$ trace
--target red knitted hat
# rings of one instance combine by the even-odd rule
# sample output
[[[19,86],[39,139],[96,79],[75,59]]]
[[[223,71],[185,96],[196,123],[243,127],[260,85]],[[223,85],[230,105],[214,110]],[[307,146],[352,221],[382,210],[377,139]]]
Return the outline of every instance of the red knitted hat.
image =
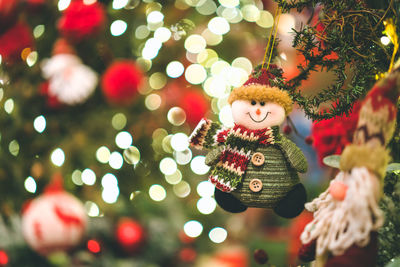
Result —
[[[272,81],[277,81],[278,79],[282,79],[282,70],[277,65],[271,64],[268,70],[265,68],[256,68],[249,77],[249,79],[240,87],[233,89],[229,97],[228,101],[231,105],[235,100],[253,100],[267,102],[271,102],[281,105],[285,110],[286,114],[288,114],[292,111],[293,105],[292,99],[286,91],[282,90],[275,86],[270,85]]]

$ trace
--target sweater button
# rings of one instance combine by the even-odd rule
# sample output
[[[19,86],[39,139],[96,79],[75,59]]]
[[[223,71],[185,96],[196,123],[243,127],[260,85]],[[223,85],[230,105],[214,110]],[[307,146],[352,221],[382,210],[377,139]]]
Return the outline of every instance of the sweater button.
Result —
[[[252,192],[257,192],[261,191],[262,187],[262,183],[261,180],[257,179],[252,179],[249,184],[249,187]]]
[[[259,152],[255,152],[257,153],[254,153],[251,159],[252,163],[256,166],[260,166],[264,164],[265,160],[265,158],[263,154]]]

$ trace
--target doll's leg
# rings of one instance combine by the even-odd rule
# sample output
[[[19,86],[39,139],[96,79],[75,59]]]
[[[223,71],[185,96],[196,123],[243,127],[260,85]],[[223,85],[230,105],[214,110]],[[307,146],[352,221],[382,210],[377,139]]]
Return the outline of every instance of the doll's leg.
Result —
[[[305,189],[303,185],[304,184],[299,183],[294,186],[288,193],[277,205],[274,209],[275,213],[280,216],[286,218],[293,218],[299,215],[304,209],[304,205],[306,201],[307,198]]]
[[[233,213],[237,213],[244,212],[247,208],[247,206],[246,206],[230,193],[225,193],[218,189],[215,189],[214,195],[216,201],[220,207],[226,211]]]

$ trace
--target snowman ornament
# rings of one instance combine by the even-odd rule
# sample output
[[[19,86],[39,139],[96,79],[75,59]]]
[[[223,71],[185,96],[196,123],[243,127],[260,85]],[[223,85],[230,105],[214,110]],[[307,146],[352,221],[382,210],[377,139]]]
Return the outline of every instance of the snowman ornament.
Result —
[[[268,70],[264,68],[255,69],[246,82],[240,87],[233,89],[227,101],[231,104],[233,118],[235,125],[231,128],[224,128],[219,123],[206,119],[201,120],[189,138],[191,146],[201,150],[205,149],[209,151],[206,157],[206,164],[212,166],[209,181],[215,185],[215,199],[222,208],[230,212],[244,212],[248,207],[271,208],[280,216],[286,218],[294,218],[303,211],[306,200],[306,192],[304,186],[300,183],[298,173],[303,173],[307,171],[307,162],[301,150],[291,141],[279,133],[279,126],[292,109],[293,103],[287,92],[280,89],[275,85],[282,81],[282,70],[275,65],[270,65]]]

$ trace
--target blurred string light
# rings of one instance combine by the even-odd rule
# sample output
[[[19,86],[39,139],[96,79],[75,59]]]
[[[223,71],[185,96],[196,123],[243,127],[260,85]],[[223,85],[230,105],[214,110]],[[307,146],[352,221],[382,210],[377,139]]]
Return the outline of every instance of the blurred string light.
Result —
[[[145,104],[146,108],[150,110],[151,111],[157,110],[161,105],[162,101],[161,97],[157,94],[149,94],[145,99]]]
[[[223,124],[224,126],[228,127],[232,127],[234,126],[234,122],[233,120],[231,107],[229,105],[225,105],[220,111],[219,115],[219,119]]]
[[[98,217],[100,215],[100,211],[98,205],[95,203],[91,201],[86,201],[84,205],[84,206],[86,212],[89,217]]]
[[[211,29],[206,28],[201,34],[206,41],[207,45],[211,46],[215,46],[221,43],[223,39],[222,35],[216,34],[211,31],[209,30]]]
[[[82,172],[79,170],[75,170],[72,172],[71,179],[72,177],[72,182],[77,185],[79,186],[83,185],[82,176]]]
[[[197,156],[193,158],[190,164],[191,169],[195,174],[202,175],[206,174],[209,171],[210,167],[205,164],[205,156]]]
[[[202,5],[207,1],[205,0],[185,0],[185,3],[190,6],[193,7],[197,7]]]
[[[0,102],[3,98],[4,94],[4,91],[1,87],[0,89]],[[0,57],[1,59],[1,54]],[[0,84],[1,84],[1,83],[0,82]]]
[[[214,50],[210,49],[206,49],[202,51],[197,55],[197,62],[207,68],[210,68],[212,65],[213,64],[218,61],[218,55]]]
[[[59,11],[63,11],[63,10],[67,9],[71,2],[71,0],[59,0],[58,3],[58,7]]]
[[[182,179],[182,172],[181,174],[180,170],[176,170],[176,172],[170,175],[165,175],[165,180],[170,184],[174,185],[180,183]]]
[[[131,146],[125,150],[123,154],[123,157],[126,163],[133,165],[139,163],[140,159],[140,152],[138,148],[134,146]]]
[[[203,231],[203,227],[201,223],[195,220],[192,220],[185,223],[183,228],[186,235],[190,237],[195,238],[201,235],[202,231]]]
[[[158,39],[159,41],[163,43],[168,41],[171,37],[171,31],[167,28],[163,27],[159,27],[154,33],[154,38]]]
[[[173,155],[177,163],[177,164],[181,165],[185,165],[189,163],[191,161],[192,157],[192,153],[190,149],[188,148],[182,151],[174,151]]]
[[[111,24],[110,29],[111,35],[115,36],[119,36],[123,34],[124,34],[127,29],[127,23],[124,21],[120,20],[116,20]]]
[[[201,35],[195,34],[191,35],[185,40],[184,46],[186,50],[192,53],[199,53],[205,49],[207,44],[206,45],[206,41]]]
[[[177,170],[177,165],[175,161],[171,158],[167,157],[162,159],[159,164],[160,171],[165,175],[169,175],[174,174]]]
[[[9,114],[11,114],[14,109],[14,103],[13,99],[9,99],[5,101],[4,104],[4,110]]]
[[[176,133],[178,134],[174,134],[171,139],[171,144],[172,148],[176,151],[183,151],[189,147],[189,140],[187,135],[183,133]]]
[[[230,28],[228,21],[224,18],[220,17],[215,17],[211,19],[208,24],[208,27],[212,33],[219,35],[223,35],[229,32]]]
[[[96,152],[96,159],[100,162],[104,164],[108,163],[111,153],[109,149],[105,146],[102,146],[98,148]]]
[[[217,243],[221,243],[225,241],[227,237],[227,232],[224,228],[218,227],[214,227],[216,228],[211,229],[209,233],[209,237],[212,242]]]
[[[17,140],[12,140],[9,144],[9,150],[10,154],[11,154],[16,157],[17,156],[18,156],[20,148],[19,144]]]
[[[36,64],[36,63],[38,59],[38,53],[35,51],[33,51],[29,53],[26,58],[26,62],[29,67],[31,67]]]
[[[217,7],[216,3],[212,0],[207,0],[201,5],[196,7],[197,12],[198,12],[202,15],[206,16],[211,15],[216,12]]]
[[[42,133],[45,130],[46,126],[46,120],[44,116],[42,115],[39,116],[34,119],[34,120],[33,124],[34,128],[38,133]]]
[[[158,202],[164,200],[166,197],[166,191],[163,186],[162,186],[158,184],[153,184],[149,189],[149,195],[151,199]]]
[[[126,116],[122,113],[118,113],[114,115],[111,122],[114,129],[119,130],[123,129],[126,125],[127,124],[127,120]]]
[[[81,177],[82,182],[87,185],[94,185],[96,181],[96,175],[93,170],[92,170],[88,168],[82,172]]]
[[[116,202],[120,193],[118,185],[118,181],[115,175],[111,174],[112,173],[106,173],[102,178],[101,182],[103,189],[102,194],[102,198],[106,203],[111,204]]]
[[[30,176],[25,179],[24,186],[26,190],[27,191],[31,193],[35,193],[37,188],[36,182],[33,177]]]
[[[164,15],[159,11],[154,11],[150,12],[147,16],[147,22],[153,24],[155,24],[163,21],[164,17]]]
[[[130,147],[132,145],[133,139],[130,133],[126,131],[122,131],[117,134],[115,138],[115,141],[118,147],[122,149],[126,149]]]
[[[108,162],[111,168],[116,169],[120,169],[123,165],[123,158],[122,156],[119,152],[115,151],[111,153],[109,158],[109,162]]]
[[[197,209],[198,209],[200,213],[207,215],[213,213],[215,210],[216,206],[216,202],[214,198],[210,197],[202,197],[198,200],[197,205]]]
[[[204,198],[212,197],[214,194],[215,187],[211,182],[207,181],[203,181],[199,183],[196,190],[197,190],[198,195]]]
[[[37,25],[33,30],[33,35],[35,39],[37,39],[41,37],[45,31],[45,26],[43,25]]]
[[[162,147],[164,151],[164,152],[169,153],[173,153],[173,149],[172,149],[170,141],[171,141],[172,135],[167,135],[169,136],[164,137],[161,143]]]
[[[188,66],[185,72],[185,77],[188,82],[192,84],[201,84],[207,77],[207,73],[205,69],[202,65],[198,64],[190,64],[192,65]]]
[[[158,54],[158,53],[162,46],[162,42],[159,40],[155,38],[151,38],[147,40],[144,47],[142,51],[142,57],[145,59],[151,60],[155,58]]]
[[[261,27],[265,28],[269,28],[273,26],[274,20],[274,19],[271,13],[265,10],[261,10],[263,11],[260,11],[259,19],[255,23]]]
[[[124,8],[127,4],[128,4],[129,0],[113,0],[112,7],[114,7],[112,8],[116,10]]]
[[[180,182],[174,185],[173,187],[173,191],[177,197],[181,198],[185,198],[186,197],[190,194],[191,190],[189,183],[185,181],[180,181]]]
[[[172,78],[176,78],[180,77],[183,73],[184,72],[184,68],[183,64],[178,61],[172,61],[167,65],[166,70],[167,75]]]
[[[65,160],[65,156],[64,151],[60,148],[56,148],[51,154],[51,162],[55,165],[60,167],[61,166],[62,166]]]
[[[239,0],[219,0],[219,3],[224,6],[230,8],[232,8],[238,6],[240,2]]]
[[[244,19],[247,21],[252,22],[256,22],[260,17],[260,11],[256,6],[252,4],[247,4],[249,5],[244,5],[241,9],[242,14]]]
[[[184,110],[182,108],[178,107],[173,107],[168,111],[167,116],[167,118],[169,122],[173,125],[178,126],[182,125],[185,122],[186,118],[186,114]]]
[[[137,27],[135,31],[135,37],[138,39],[144,39],[148,37],[150,33],[150,31],[146,25],[141,25]]]
[[[151,88],[156,90],[161,89],[166,85],[167,81],[167,77],[163,73],[159,72],[156,72],[152,74],[149,79],[149,84]]]

